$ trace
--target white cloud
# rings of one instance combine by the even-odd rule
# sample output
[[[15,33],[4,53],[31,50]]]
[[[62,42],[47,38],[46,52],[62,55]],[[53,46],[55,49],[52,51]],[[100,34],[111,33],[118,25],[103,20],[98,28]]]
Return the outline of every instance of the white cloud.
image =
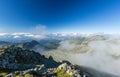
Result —
[[[8,37],[17,39],[18,38],[22,38],[20,39],[27,38],[40,39],[42,39],[46,37],[47,36],[43,34],[39,34],[29,33],[21,32],[18,32],[14,33],[0,33],[0,37],[2,38],[3,37],[9,38]],[[35,28],[40,29],[41,29],[43,28],[37,27]]]
[[[27,34],[23,36],[33,38],[39,39],[42,39],[46,37],[44,35],[32,34]]]
[[[22,38],[20,37],[24,38],[22,37],[26,38],[26,37],[30,38],[41,39],[45,38],[45,36],[41,34],[35,34],[29,33],[25,33],[21,32],[23,33],[14,33],[10,34],[14,37],[12,38]]]
[[[9,34],[8,33],[0,33],[0,36],[4,36]]]
[[[25,35],[30,34],[32,33],[28,33],[20,32],[18,33],[13,33],[10,35]]]
[[[38,30],[45,30],[46,28],[46,26],[44,25],[39,24],[35,27],[37,31]]]
[[[39,24],[34,27],[30,29],[30,33],[31,32],[35,34],[39,34],[44,35],[47,33],[47,27],[45,25]]]
[[[94,36],[92,35],[87,37],[86,36],[85,40],[75,39],[62,41],[59,46],[56,50],[54,50],[47,52],[47,55],[52,55],[54,59],[61,60],[61,59],[63,60],[67,60],[73,63],[73,64],[77,64],[93,68],[100,71],[105,72],[112,74],[119,75],[119,77],[120,77],[120,68],[119,70],[120,66],[120,42],[119,38],[117,41],[117,39],[113,39],[113,36],[109,37],[109,38],[99,39],[99,37],[96,37],[93,41]],[[100,36],[105,36],[103,35],[102,35]],[[92,41],[91,39],[92,37]],[[96,40],[97,39],[99,40]]]
[[[38,24],[38,26],[37,24],[33,30],[34,32],[32,33],[44,35],[47,33],[47,27],[44,25]]]
[[[16,35],[14,36],[12,37],[14,38],[22,38],[20,36]]]

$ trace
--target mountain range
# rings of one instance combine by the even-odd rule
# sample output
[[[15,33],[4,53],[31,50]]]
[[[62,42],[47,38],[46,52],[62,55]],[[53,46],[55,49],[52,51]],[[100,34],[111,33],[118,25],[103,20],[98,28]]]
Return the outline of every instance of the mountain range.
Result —
[[[14,75],[19,75],[23,77],[27,74],[32,75],[35,77],[43,76],[50,77],[54,76],[58,77],[59,73],[64,72],[65,76],[61,76],[64,77],[69,77],[70,75],[70,69],[73,69],[74,71],[78,70],[83,72],[77,72],[76,74],[74,73],[75,76],[78,77],[82,76],[81,77],[85,75],[87,77],[119,77],[119,71],[116,71],[119,66],[119,49],[120,45],[119,36],[118,37],[116,36],[106,34],[104,35],[100,34],[92,35],[94,34],[88,35],[81,35],[77,34],[71,35],[67,35],[53,34],[45,35],[45,38],[39,39],[32,38],[30,37],[26,39],[25,36],[30,34],[15,34],[13,35],[18,35],[24,38],[18,38],[15,40],[8,35],[11,39],[11,41],[8,37],[9,40],[5,39],[0,41],[0,57],[1,63],[0,61],[1,70],[3,70],[3,72],[1,74],[2,77],[5,71],[6,74],[4,76],[6,75],[6,77],[11,77]],[[59,69],[59,66],[63,65],[61,66],[66,65],[64,66],[69,67],[67,70]],[[3,35],[3,37],[0,37],[1,38],[6,38],[7,35]],[[115,66],[109,66],[111,65],[117,65]],[[51,70],[53,72],[47,72]],[[38,70],[36,72],[36,69],[40,69]],[[41,72],[42,70],[42,74]],[[73,72],[72,75],[73,76]]]

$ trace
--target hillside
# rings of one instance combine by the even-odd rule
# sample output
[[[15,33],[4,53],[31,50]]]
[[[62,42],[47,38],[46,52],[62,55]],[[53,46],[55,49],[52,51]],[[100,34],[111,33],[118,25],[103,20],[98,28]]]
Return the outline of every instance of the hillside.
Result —
[[[33,51],[30,51],[30,50],[18,47],[16,47],[13,45],[14,46],[9,46],[5,48],[2,48],[1,52],[0,50],[0,77],[53,77],[51,76],[58,77],[72,77],[70,76],[80,77],[84,75],[90,77],[92,77],[88,75],[90,74],[80,71],[80,68],[75,68],[77,67],[73,65],[67,61],[59,62],[54,61],[52,57],[46,58],[45,56]]]

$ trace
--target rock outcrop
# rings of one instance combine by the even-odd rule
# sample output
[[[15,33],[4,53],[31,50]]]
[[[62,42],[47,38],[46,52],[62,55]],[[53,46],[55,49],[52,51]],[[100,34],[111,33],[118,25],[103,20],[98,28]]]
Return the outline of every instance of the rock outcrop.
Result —
[[[77,66],[72,65],[68,65],[67,63],[64,63],[55,68],[47,68],[43,65],[37,65],[33,68],[22,71],[15,71],[11,73],[10,73],[4,77],[20,76],[23,77],[27,74],[29,74],[33,76],[34,77],[34,76],[37,77],[92,77],[87,73],[85,73],[79,70],[81,69],[77,68],[79,69],[73,68]]]
[[[25,69],[35,67],[35,65],[39,64],[43,64],[48,67],[57,66],[58,66],[58,63],[56,62],[52,59],[46,58],[42,55],[36,52],[25,49],[24,49],[17,47],[12,46],[7,48],[6,48],[2,51],[0,53],[3,53],[1,54],[0,55],[0,66],[1,68],[16,69]]]
[[[57,62],[53,60],[52,56],[51,56],[48,58],[47,58],[44,56],[36,52],[28,50],[23,48],[13,46],[9,46],[11,47],[3,48],[0,52],[0,70],[3,71],[1,70],[6,70],[7,72],[7,74],[3,76],[4,75],[0,75],[2,77],[91,77],[90,75],[83,72],[81,70],[78,66],[77,68],[76,65],[72,65],[70,62],[66,61],[61,62]]]

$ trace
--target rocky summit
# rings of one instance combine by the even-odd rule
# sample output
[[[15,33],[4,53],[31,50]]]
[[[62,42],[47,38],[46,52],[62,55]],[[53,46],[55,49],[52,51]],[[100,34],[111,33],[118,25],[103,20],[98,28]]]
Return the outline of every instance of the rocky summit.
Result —
[[[17,69],[24,69],[31,68],[38,64],[43,64],[48,67],[51,67],[56,66],[59,64],[56,62],[51,58],[45,58],[44,55],[42,55],[36,52],[25,49],[19,47],[9,46],[11,47],[3,48],[0,52],[0,67],[2,68]]]
[[[36,67],[22,71],[15,71],[6,75],[5,77],[14,77],[12,76],[19,77],[92,77],[90,75],[84,72],[80,71],[80,70],[78,67],[77,69],[75,65],[69,65],[66,63],[62,63],[62,64],[55,68],[47,68],[43,65],[36,65]]]
[[[0,49],[0,77],[91,77],[90,75],[86,73],[81,71],[80,68],[77,67],[66,61],[60,62],[58,62],[54,61],[52,57],[46,58],[45,56],[33,51],[31,51],[27,49],[22,48],[13,46],[8,46],[10,47],[5,47]]]

